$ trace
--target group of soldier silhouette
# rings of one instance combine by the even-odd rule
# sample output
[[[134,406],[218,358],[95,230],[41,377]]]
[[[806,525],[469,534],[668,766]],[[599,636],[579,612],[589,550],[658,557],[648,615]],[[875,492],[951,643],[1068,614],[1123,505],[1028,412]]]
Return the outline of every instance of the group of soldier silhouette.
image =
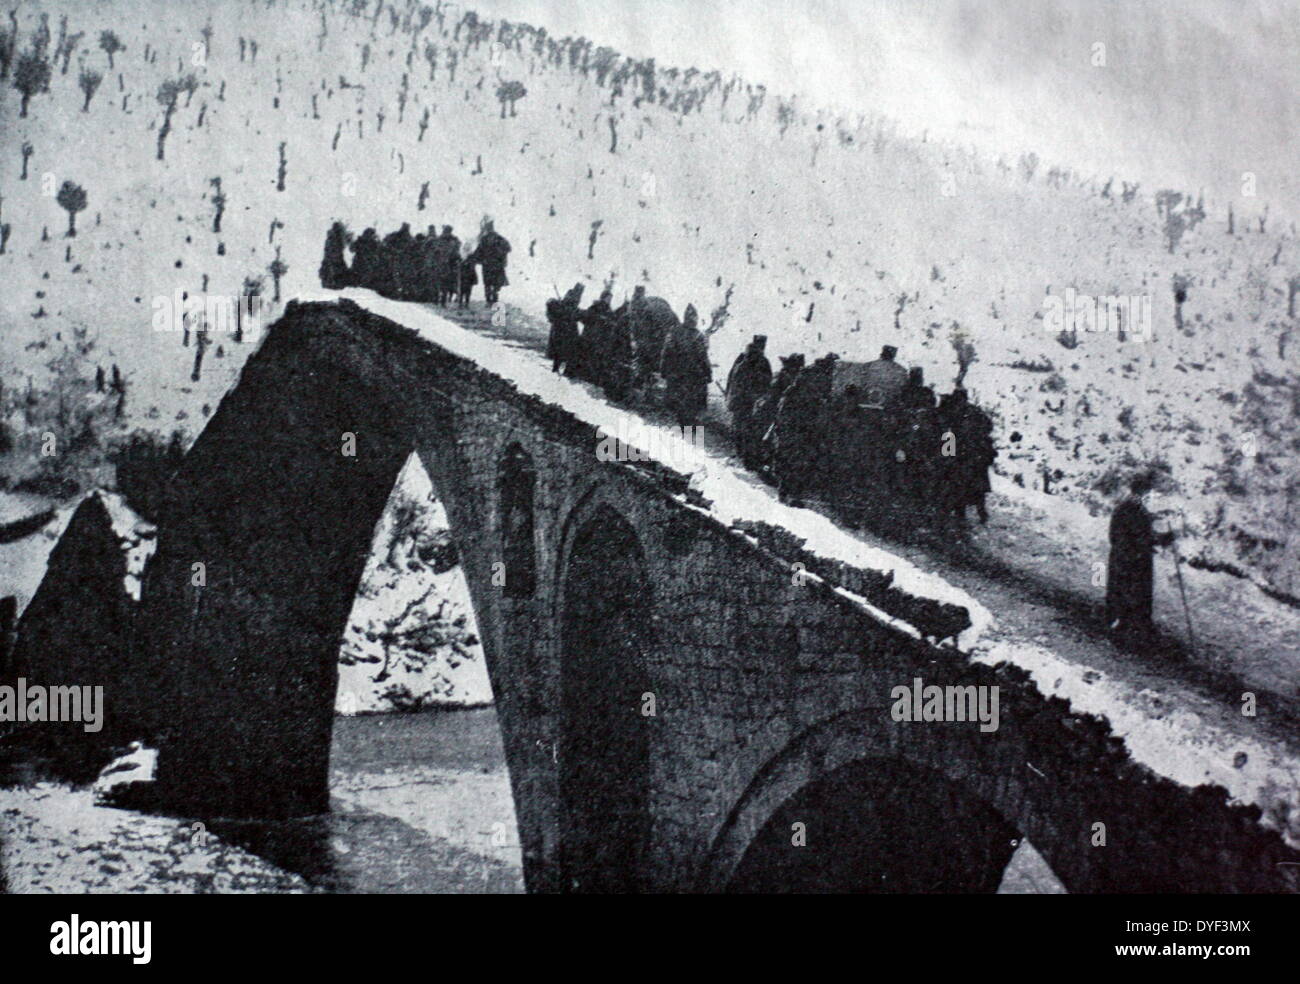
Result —
[[[706,409],[712,374],[707,338],[699,326],[698,312],[688,304],[680,320],[665,299],[647,295],[644,286],[635,287],[632,297],[617,308],[612,307],[612,289],[608,288],[587,308],[580,307],[585,285],[577,283],[561,298],[552,298],[545,307],[550,329],[546,351],[554,371],[599,385],[611,400],[626,402],[634,393],[660,392],[662,404],[681,426],[696,426]]]
[[[341,221],[333,223],[327,235],[320,272],[322,285],[333,290],[351,286],[365,287],[391,298],[467,308],[474,287],[481,281],[477,269],[481,267],[486,302],[493,306],[499,299],[500,288],[509,284],[506,272],[510,243],[495,230],[492,220],[484,218],[476,244],[460,241],[450,225],[443,225],[439,235],[436,224],[430,224],[425,233],[412,234],[409,222],[381,239],[373,226],[354,239]],[[353,252],[350,265],[346,258],[346,250]]]
[[[910,512],[919,521],[927,515],[937,519],[961,518],[972,505],[987,522],[985,498],[990,488],[988,473],[997,455],[990,416],[971,402],[960,384],[940,400],[924,381],[921,368],[906,369],[896,361],[896,347],[884,346],[879,359],[865,363],[848,362],[831,353],[807,365],[802,353],[784,357],[774,377],[765,352],[766,338],[758,334],[736,360],[728,377],[726,393],[738,453],[747,466],[770,475],[784,500],[826,499],[848,514],[864,520]]]
[[[960,385],[940,400],[924,382],[921,368],[908,370],[896,361],[896,348],[886,345],[877,361],[854,363],[829,354],[806,365],[803,354],[786,356],[775,376],[765,353],[766,337],[758,335],[733,364],[724,390],[737,452],[746,466],[775,482],[785,501],[825,498],[863,519],[906,511],[921,517],[963,518],[972,505],[985,522],[990,469],[997,455],[989,416],[971,402]],[[581,305],[586,286],[580,283],[545,304],[549,330],[546,354],[554,371],[598,385],[614,402],[658,402],[680,426],[697,426],[706,410],[712,374],[708,342],[693,304],[679,318],[669,303],[638,285],[630,298],[616,308],[609,286],[587,308]],[[505,284],[510,245],[485,217],[475,246],[462,242],[448,225],[412,235],[409,222],[381,239],[372,227],[353,240],[342,222],[334,222],[326,238],[320,278],[325,287],[363,286],[391,298],[465,307],[482,270],[485,300],[493,306]]]
[[[896,348],[886,345],[879,359],[866,364],[844,361],[832,353],[807,365],[802,354],[787,356],[775,377],[765,352],[766,337],[758,335],[735,361],[724,389],[737,451],[745,465],[775,482],[786,501],[823,497],[861,518],[903,510],[945,518],[964,517],[970,506],[987,522],[985,498],[990,489],[988,473],[997,455],[989,416],[972,403],[960,385],[940,400],[924,382],[920,367],[908,371],[895,360]],[[697,310],[689,304],[680,320],[665,299],[650,296],[638,285],[630,299],[615,309],[608,287],[590,307],[581,307],[584,285],[578,282],[562,297],[548,301],[546,311],[550,328],[547,351],[553,371],[598,384],[612,400],[641,402],[656,390],[679,426],[697,425],[706,408],[712,375],[706,335],[699,329]]]
[[[919,368],[900,365],[895,346],[884,345],[878,359],[864,363],[848,361],[831,352],[808,365],[803,354],[784,356],[775,375],[766,354],[766,336],[756,334],[729,371],[724,392],[735,447],[744,465],[777,485],[781,500],[793,504],[820,501],[850,519],[889,527],[948,527],[963,524],[971,507],[986,524],[990,471],[998,455],[990,415],[972,402],[960,379],[951,392],[938,398]],[[546,305],[550,329],[547,351],[553,370],[598,384],[612,400],[639,402],[662,386],[662,403],[682,426],[697,424],[707,405],[711,372],[706,335],[700,331],[694,306],[679,320],[667,302],[637,287],[631,299],[614,309],[609,288],[590,307],[581,308],[582,283]],[[1155,482],[1145,471],[1132,479],[1132,494],[1118,506],[1111,523],[1106,604],[1106,624],[1117,645],[1133,652],[1150,644],[1155,632],[1152,619],[1153,548],[1173,543],[1173,533],[1156,533],[1143,499]]]

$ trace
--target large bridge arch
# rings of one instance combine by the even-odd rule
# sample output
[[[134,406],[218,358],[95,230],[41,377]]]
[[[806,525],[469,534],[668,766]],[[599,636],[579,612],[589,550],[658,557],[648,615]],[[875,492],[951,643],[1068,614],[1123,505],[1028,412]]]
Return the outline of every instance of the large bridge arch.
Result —
[[[479,476],[481,446],[467,424],[487,398],[463,383],[476,370],[422,343],[411,333],[353,307],[289,305],[194,444],[171,485],[154,556],[147,570],[132,651],[133,681],[120,692],[142,695],[135,716],[141,731],[160,744],[155,797],[165,809],[201,816],[298,816],[328,811],[328,761],[338,673],[338,649],[378,521],[405,460],[417,453],[447,511],[448,523],[457,542],[493,688],[518,693],[500,664],[514,649],[491,573],[502,552],[486,543],[484,531],[495,528],[495,490]]]
[[[134,660],[141,683],[143,731],[161,746],[155,803],[169,810],[197,816],[296,816],[328,810],[328,755],[337,679],[337,649],[378,520],[404,461],[415,452],[446,508],[479,627],[506,749],[527,882],[532,889],[565,890],[562,832],[574,814],[563,815],[560,750],[565,743],[561,624],[575,621],[572,566],[586,556],[587,579],[609,573],[625,550],[634,560],[621,593],[647,632],[652,623],[651,576],[636,518],[612,517],[613,503],[626,502],[638,480],[626,468],[597,461],[593,432],[540,409],[534,417],[513,404],[523,399],[504,381],[353,305],[290,305],[191,449],[175,479],[144,589]],[[650,790],[645,751],[619,760],[640,762],[638,798],[629,820],[642,832],[623,840],[643,856]],[[524,557],[532,564],[530,590],[503,589]],[[621,889],[646,885],[640,861],[618,877]],[[204,588],[189,585],[191,565],[200,558],[207,571]],[[575,654],[598,669],[593,645]],[[569,674],[569,709],[574,707],[577,675]],[[639,698],[644,670],[629,679]]]
[[[1017,831],[967,789],[934,773],[913,768],[900,759],[855,759],[802,786],[791,798],[780,804],[749,845],[726,886],[728,892],[856,893],[995,893],[1019,842]]]
[[[367,363],[366,354],[335,343],[342,340],[319,323],[311,334],[303,324],[269,336],[191,449],[170,488],[155,555],[145,577],[138,643],[145,675],[138,689],[165,695],[146,715],[147,727],[162,743],[157,782],[170,807],[202,809],[204,815],[301,815],[328,810],[328,755],[338,674],[337,650],[379,519],[402,466],[412,450],[410,419]]]

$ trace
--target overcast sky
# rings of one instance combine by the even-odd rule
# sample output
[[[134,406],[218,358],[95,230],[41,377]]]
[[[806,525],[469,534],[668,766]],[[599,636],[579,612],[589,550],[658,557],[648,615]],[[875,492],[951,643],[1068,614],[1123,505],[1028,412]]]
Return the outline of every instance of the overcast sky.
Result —
[[[633,55],[653,55],[663,64],[735,71],[780,91],[803,93],[818,104],[870,110],[898,118],[907,130],[949,136],[995,151],[1035,150],[1048,163],[1060,162],[1089,173],[1135,177],[1150,185],[1204,189],[1213,197],[1240,196],[1242,172],[1255,172],[1260,198],[1296,216],[1300,175],[1297,100],[1300,96],[1300,0],[785,0],[470,0],[465,4],[486,14],[541,24],[554,34],[578,33]],[[1097,43],[1105,44],[1105,66],[1092,65]]]

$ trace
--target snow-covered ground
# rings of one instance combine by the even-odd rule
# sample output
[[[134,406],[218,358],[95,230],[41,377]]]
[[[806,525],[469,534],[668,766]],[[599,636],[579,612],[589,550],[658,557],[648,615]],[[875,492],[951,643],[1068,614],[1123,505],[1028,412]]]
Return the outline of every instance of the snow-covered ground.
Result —
[[[0,788],[0,862],[9,892],[17,894],[40,893],[65,894],[139,892],[160,893],[299,892],[309,890],[306,881],[212,835],[205,825],[96,805],[91,789],[42,782],[31,788]]]
[[[274,823],[187,820],[146,815],[98,804],[92,789],[42,781],[22,788],[0,788],[0,882],[12,893],[252,893],[330,891],[353,892],[522,892],[522,862],[515,813],[495,709],[338,718],[331,753],[331,811],[328,815]]]
[[[16,598],[19,616],[30,601],[44,576],[49,555],[60,538],[73,514],[86,496],[79,495],[59,505],[49,523],[29,536],[0,545],[0,597],[11,595]],[[156,546],[154,527],[134,512],[119,494],[107,491],[97,491],[88,494],[99,495],[105,505],[124,554],[124,586],[130,596],[138,601],[144,569]],[[10,520],[40,513],[50,504],[44,497],[0,493],[0,509],[13,514]]]
[[[33,534],[11,542],[0,544],[0,597],[11,596],[16,597],[19,615],[31,600],[45,573],[48,558],[80,499],[62,505],[51,522]],[[6,493],[0,493],[0,504],[5,508],[6,522],[42,512],[48,505],[48,500],[42,497],[30,496],[17,497]]]

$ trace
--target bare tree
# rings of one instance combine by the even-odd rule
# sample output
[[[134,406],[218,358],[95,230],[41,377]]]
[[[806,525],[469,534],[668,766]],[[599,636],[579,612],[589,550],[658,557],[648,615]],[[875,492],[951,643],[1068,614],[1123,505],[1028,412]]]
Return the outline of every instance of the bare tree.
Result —
[[[13,22],[12,26],[9,30],[0,32],[0,80],[8,78],[16,54],[17,32],[16,12],[10,11],[10,17]]]
[[[263,286],[263,279],[259,277],[246,276],[242,282],[240,303],[237,309],[236,331],[233,340],[237,343],[242,343],[244,334],[244,320],[246,316],[251,319],[260,306],[260,298]]]
[[[60,42],[60,48],[56,50],[55,60],[57,61],[61,54],[62,59],[61,74],[66,75],[68,71],[71,56],[75,51],[81,40],[84,36],[84,32],[80,32],[68,36]]]
[[[51,74],[51,65],[34,50],[21,55],[14,70],[13,86],[21,93],[20,117],[26,117],[30,97],[47,89]]]
[[[102,74],[93,70],[82,68],[79,77],[79,85],[85,96],[82,112],[88,112],[88,108],[93,97],[103,78]]]
[[[966,374],[972,364],[977,360],[975,346],[968,340],[965,331],[954,321],[952,334],[950,341],[957,358],[959,370],[954,384],[959,388],[963,385]]]
[[[213,224],[213,233],[220,233],[220,226],[227,199],[222,190],[220,176],[210,179],[210,183],[214,186],[215,190],[212,201],[215,209]]]
[[[33,36],[32,43],[32,49],[40,59],[44,59],[48,48],[51,36],[49,28],[49,16],[46,12],[40,15],[40,23]]]
[[[188,108],[196,91],[200,86],[199,79],[195,73],[188,73],[179,79],[177,83],[180,90],[185,92],[187,97],[186,106]]]
[[[779,134],[783,138],[790,125],[792,125],[795,119],[795,114],[793,102],[783,100],[778,103],[777,116],[779,127]]]
[[[516,102],[526,96],[527,90],[521,82],[515,81],[503,81],[496,90],[496,95],[501,104],[501,118],[506,118],[507,104],[509,108],[509,115],[512,117],[516,116]]]
[[[114,70],[114,53],[126,50],[126,46],[122,44],[114,32],[110,30],[105,30],[100,33],[99,40],[99,47],[108,54],[110,70]]]
[[[287,273],[289,268],[287,264],[282,261],[280,254],[280,247],[276,246],[276,257],[267,268],[272,278],[274,286],[274,292],[273,303],[279,303],[281,298],[280,290],[282,277]]]
[[[69,224],[67,237],[75,237],[75,214],[87,207],[87,194],[82,187],[70,181],[64,181],[57,194],[56,199],[59,205],[69,213]]]
[[[1157,191],[1155,198],[1157,211],[1164,221],[1164,231],[1168,247],[1168,252],[1172,254],[1186,232],[1192,229],[1204,219],[1205,213],[1202,199],[1193,206],[1189,197],[1185,199],[1181,193],[1168,189]]]
[[[201,381],[201,368],[205,353],[211,344],[209,337],[209,327],[204,317],[201,315],[195,331],[196,342],[195,347],[195,358],[190,381],[197,382]]]
[[[157,143],[157,160],[164,160],[164,149],[165,141],[171,129],[171,120],[176,108],[179,95],[183,88],[182,82],[173,80],[167,80],[160,85],[156,95],[157,101],[166,109],[163,124],[159,131]]]
[[[1183,306],[1186,301],[1191,283],[1189,276],[1176,273],[1172,278],[1172,287],[1175,306],[1175,326],[1177,330],[1182,331],[1184,326],[1183,317]]]

